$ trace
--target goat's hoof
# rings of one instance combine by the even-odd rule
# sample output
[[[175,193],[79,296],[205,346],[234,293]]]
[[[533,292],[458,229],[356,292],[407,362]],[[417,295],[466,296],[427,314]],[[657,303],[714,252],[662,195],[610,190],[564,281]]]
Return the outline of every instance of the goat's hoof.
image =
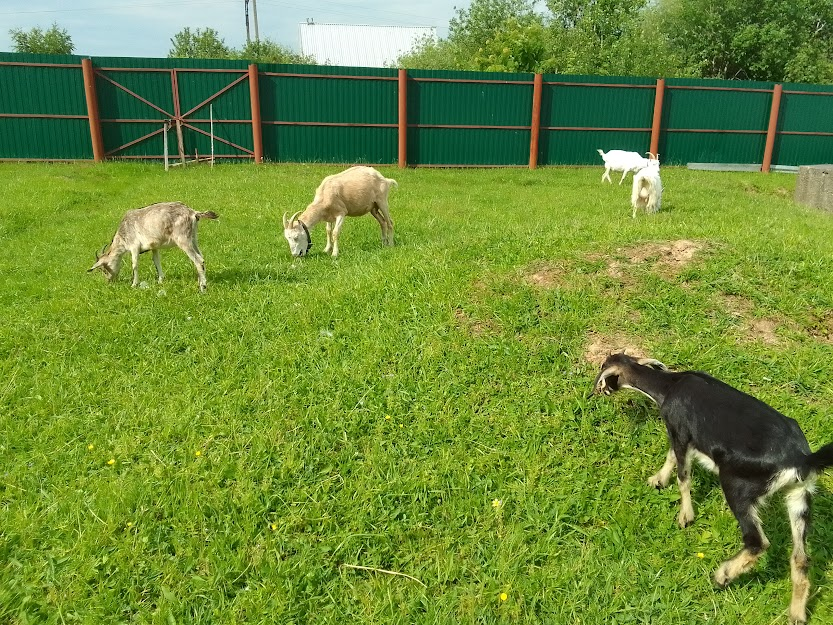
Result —
[[[717,570],[714,575],[714,581],[717,587],[721,589],[726,588],[733,579],[728,575],[727,566],[724,562]]]
[[[647,481],[648,485],[659,490],[663,489],[668,485],[668,481],[663,481],[658,474],[656,474],[649,477]]]
[[[684,529],[693,523],[694,519],[693,514],[689,515],[689,514],[680,513],[678,516],[678,523],[681,529]]]

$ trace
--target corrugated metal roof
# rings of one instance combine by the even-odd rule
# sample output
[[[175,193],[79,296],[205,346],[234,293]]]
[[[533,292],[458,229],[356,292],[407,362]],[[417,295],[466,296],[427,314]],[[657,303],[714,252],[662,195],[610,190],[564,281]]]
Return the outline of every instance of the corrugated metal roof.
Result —
[[[300,23],[299,27],[300,49],[302,54],[313,57],[317,63],[332,65],[370,67],[384,67],[393,64],[399,57],[408,52],[419,42],[427,37],[436,40],[436,27],[379,26],[336,24]]]

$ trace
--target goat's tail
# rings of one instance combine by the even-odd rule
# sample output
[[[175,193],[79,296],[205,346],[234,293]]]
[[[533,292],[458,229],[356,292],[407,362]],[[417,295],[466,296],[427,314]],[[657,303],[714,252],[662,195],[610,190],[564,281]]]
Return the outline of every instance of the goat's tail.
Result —
[[[812,470],[817,471],[821,471],[829,467],[833,466],[833,443],[828,443],[815,452],[807,456],[806,462],[808,467]]]
[[[212,211],[208,211],[204,212],[196,212],[196,216],[198,220],[201,219],[218,219],[219,215]]]

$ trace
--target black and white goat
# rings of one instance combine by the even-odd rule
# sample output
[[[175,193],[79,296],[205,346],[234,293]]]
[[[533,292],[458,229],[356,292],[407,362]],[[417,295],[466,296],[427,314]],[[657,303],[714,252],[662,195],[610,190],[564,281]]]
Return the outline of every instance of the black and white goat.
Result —
[[[633,389],[646,395],[656,403],[665,424],[670,446],[665,462],[659,471],[648,479],[649,485],[659,488],[667,486],[675,464],[682,503],[677,523],[683,528],[695,520],[690,491],[690,470],[692,459],[696,459],[707,468],[717,473],[727,502],[740,526],[745,547],[734,556],[722,563],[715,573],[714,580],[721,588],[752,567],[769,545],[761,525],[758,508],[774,492],[784,489],[792,533],[793,549],[791,559],[792,595],[790,623],[806,623],[806,606],[809,594],[808,561],[805,545],[809,519],[811,497],[818,472],[833,465],[833,442],[813,453],[797,422],[759,400],[699,371],[670,372],[660,361],[646,358],[637,359],[619,352],[606,358],[594,383],[593,392],[608,395],[621,389]]]

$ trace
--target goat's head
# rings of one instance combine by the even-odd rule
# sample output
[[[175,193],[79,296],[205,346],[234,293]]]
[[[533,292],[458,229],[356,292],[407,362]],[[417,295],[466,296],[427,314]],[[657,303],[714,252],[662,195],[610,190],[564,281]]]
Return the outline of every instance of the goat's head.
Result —
[[[628,370],[635,365],[647,366],[661,370],[667,370],[666,365],[656,359],[648,358],[635,358],[622,352],[609,355],[602,364],[600,371],[595,380],[588,398],[594,394],[610,395],[620,389],[620,377],[627,376]]]
[[[659,168],[660,163],[659,160],[659,153],[655,154],[651,152],[645,152],[648,156],[648,166],[651,166]]]
[[[109,282],[113,282],[117,277],[121,266],[122,258],[121,254],[114,253],[112,244],[108,250],[106,245],[100,250],[95,253],[96,261],[92,267],[86,271],[91,272],[97,269],[101,269]]]
[[[296,257],[303,256],[307,254],[312,246],[310,234],[305,224],[297,218],[301,211],[294,214],[288,221],[285,212],[283,218],[284,235],[290,247],[291,254]]]

